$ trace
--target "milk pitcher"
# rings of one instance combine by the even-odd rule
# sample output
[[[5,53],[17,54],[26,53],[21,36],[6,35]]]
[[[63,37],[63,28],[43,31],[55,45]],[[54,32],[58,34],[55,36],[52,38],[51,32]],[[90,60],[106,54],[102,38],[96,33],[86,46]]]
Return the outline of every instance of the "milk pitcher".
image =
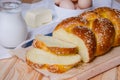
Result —
[[[21,3],[22,2],[17,2],[17,0],[16,1],[14,0],[0,0],[0,45],[1,45],[6,48],[14,48],[16,47],[21,43],[26,40],[27,36],[27,32],[28,32],[26,23],[25,22],[22,16],[21,11],[21,7],[20,9]]]

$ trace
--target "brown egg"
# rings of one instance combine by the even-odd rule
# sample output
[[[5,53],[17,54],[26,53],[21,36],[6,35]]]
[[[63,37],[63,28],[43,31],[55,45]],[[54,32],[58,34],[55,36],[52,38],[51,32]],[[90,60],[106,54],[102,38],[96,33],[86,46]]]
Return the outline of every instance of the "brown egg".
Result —
[[[88,8],[92,6],[92,0],[78,0],[78,4],[81,9],[84,9]]]
[[[62,0],[59,6],[63,8],[70,9],[74,9],[74,5],[71,0]]]

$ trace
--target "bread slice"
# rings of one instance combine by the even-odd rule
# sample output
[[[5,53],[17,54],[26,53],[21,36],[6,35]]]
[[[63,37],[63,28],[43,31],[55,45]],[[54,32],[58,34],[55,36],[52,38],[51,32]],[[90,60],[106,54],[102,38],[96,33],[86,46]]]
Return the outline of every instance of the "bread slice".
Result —
[[[70,55],[64,56],[60,56],[53,54],[50,52],[44,51],[46,50],[35,48],[33,48],[29,50],[28,51],[26,54],[26,60],[29,65],[35,68],[40,69],[46,69],[51,72],[56,73],[62,73],[72,68],[78,64],[81,60],[81,58],[79,54]]]
[[[85,27],[77,26],[76,26],[72,29],[71,30],[69,33],[66,29],[62,28],[60,28],[53,31],[53,37],[63,40],[73,43],[77,45],[79,49],[79,53],[81,56],[83,62],[90,62],[92,59],[93,61],[93,59],[95,55],[94,56],[96,45],[96,41],[94,36],[92,32],[92,31]]]
[[[74,44],[69,42],[65,42],[65,41],[54,38],[50,36],[39,35],[38,34],[33,42],[33,46],[36,48],[42,49],[48,52],[50,52],[57,55],[71,55],[78,54],[78,47]]]

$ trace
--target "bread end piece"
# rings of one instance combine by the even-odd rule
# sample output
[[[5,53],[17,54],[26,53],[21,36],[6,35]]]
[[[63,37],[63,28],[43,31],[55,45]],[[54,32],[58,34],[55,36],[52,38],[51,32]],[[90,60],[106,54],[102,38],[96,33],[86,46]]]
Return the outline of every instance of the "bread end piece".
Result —
[[[56,38],[64,40],[72,43],[77,45],[79,48],[79,53],[81,57],[83,62],[89,62],[95,58],[95,54],[93,53],[95,53],[96,45],[96,41],[94,36],[92,32],[92,30],[91,32],[88,28],[84,27],[77,26],[75,27],[70,31],[72,32],[68,32],[64,29],[59,29],[54,31],[53,33],[53,37],[57,37]]]

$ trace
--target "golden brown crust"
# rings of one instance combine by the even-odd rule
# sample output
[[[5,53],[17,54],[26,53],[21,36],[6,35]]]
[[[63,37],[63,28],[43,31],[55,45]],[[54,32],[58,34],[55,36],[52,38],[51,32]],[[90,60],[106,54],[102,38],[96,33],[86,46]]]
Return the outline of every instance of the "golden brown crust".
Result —
[[[77,17],[81,17],[87,19],[88,21],[93,20],[96,18],[99,18],[100,17],[96,12],[92,11],[86,11],[84,12]]]
[[[89,23],[86,27],[90,28],[93,32],[95,34],[96,40],[96,51],[95,55],[98,56],[104,54],[111,49],[111,48],[113,44],[115,33],[114,27],[110,20],[105,18],[101,18],[96,12],[92,11],[87,11],[85,12],[78,16],[82,18],[83,18],[89,22]]]
[[[110,50],[114,41],[115,32],[113,24],[107,19],[105,18],[98,18],[100,19],[96,19],[93,23],[92,30],[94,32],[96,39],[97,44],[96,47],[96,54],[94,55],[98,56],[104,54]]]
[[[76,26],[83,26],[87,25],[87,22],[81,18],[77,17],[71,17],[66,19],[65,19],[58,24],[55,28],[54,30],[56,30],[62,28],[66,29],[67,31],[71,31],[72,28]]]
[[[120,18],[116,12],[111,8],[105,7],[101,7],[94,10],[94,11],[100,15],[101,17],[106,18],[110,20],[114,26],[115,30],[115,37],[114,41],[113,46],[119,46],[120,44]]]
[[[88,50],[89,60],[89,62],[94,59],[95,55],[94,52],[95,54],[96,46],[96,40],[94,35],[92,31],[89,29],[85,27],[79,26],[77,26],[73,28],[71,32],[83,40]]]
[[[34,68],[39,69],[46,69],[51,72],[54,73],[62,73],[67,71],[76,66],[77,66],[77,63],[69,65],[65,65],[53,64],[54,65],[46,64],[41,64],[35,63],[31,61],[28,59],[26,59],[27,64]]]
[[[83,19],[88,22],[87,26],[85,26],[91,29],[92,28],[92,24],[94,20],[100,18],[100,17],[96,12],[92,11],[87,11],[85,12],[84,12],[77,17],[79,17]]]
[[[118,16],[120,19],[120,10],[117,9],[113,9]]]
[[[77,47],[69,48],[65,48],[61,47],[63,48],[59,47],[50,47],[43,43],[42,41],[35,39],[33,42],[33,46],[36,48],[42,49],[48,52],[50,52],[57,55],[62,56],[62,55],[66,56],[69,55],[73,55],[78,54],[78,48]]]

